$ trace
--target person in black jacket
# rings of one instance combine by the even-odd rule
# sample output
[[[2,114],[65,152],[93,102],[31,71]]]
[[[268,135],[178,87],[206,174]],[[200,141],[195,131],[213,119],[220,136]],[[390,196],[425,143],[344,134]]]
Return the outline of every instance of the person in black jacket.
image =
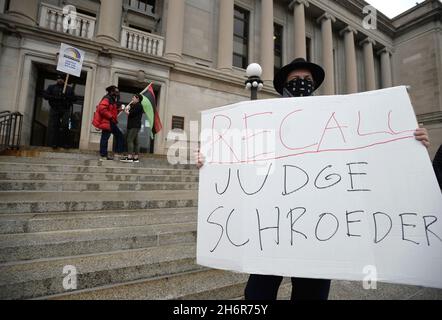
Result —
[[[297,58],[291,63],[285,66],[275,75],[274,82],[275,89],[282,97],[287,98],[310,96],[320,87],[325,78],[325,70],[320,66],[307,61],[303,58]],[[256,274],[251,274],[245,290],[245,300],[249,301],[272,300],[276,300],[283,277],[281,276]],[[292,291],[291,300],[328,300],[331,286],[331,281],[327,279],[319,279],[292,277]],[[427,130],[423,128],[418,128],[414,134],[416,139],[428,148],[430,144]],[[201,168],[204,166],[205,158],[198,150],[195,155],[197,160],[197,168]]]
[[[442,145],[441,145],[437,152],[435,157],[433,161],[433,167],[436,174],[437,179],[439,184],[440,189],[442,189]]]
[[[121,161],[127,163],[139,163],[139,153],[140,147],[138,138],[140,130],[142,126],[142,118],[144,111],[141,102],[143,98],[139,93],[132,98],[132,104],[130,108],[125,112],[128,114],[127,131],[127,136],[128,156],[122,159]]]
[[[65,81],[63,76],[59,74],[57,77],[57,83],[48,87],[43,93],[43,98],[49,101],[50,108],[47,139],[47,144],[55,149],[61,147],[69,148],[67,141],[69,130],[69,121],[71,108],[76,99],[72,87],[67,86],[65,94],[63,92]]]

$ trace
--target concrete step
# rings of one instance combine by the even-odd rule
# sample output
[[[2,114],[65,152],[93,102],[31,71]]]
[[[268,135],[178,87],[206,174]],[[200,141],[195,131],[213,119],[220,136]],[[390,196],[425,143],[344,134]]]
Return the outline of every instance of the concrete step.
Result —
[[[202,270],[175,275],[131,282],[119,285],[114,285],[72,293],[49,297],[45,297],[45,299],[58,300],[224,300],[237,298],[243,296],[248,275],[227,272],[216,270]]]
[[[165,190],[198,190],[198,183],[163,182],[111,182],[91,182],[77,181],[73,182],[69,181],[60,181],[40,180],[38,181],[32,180],[12,181],[6,180],[0,180],[0,191],[39,191],[50,192],[77,191],[142,191]]]
[[[140,210],[116,211],[103,211],[81,212],[72,213],[72,212],[53,213],[0,215],[0,234],[32,233],[56,231],[77,230],[124,227],[152,225],[156,225],[172,223],[185,223],[197,221],[197,207],[183,208]]]
[[[185,183],[198,182],[199,180],[198,176],[194,175],[156,175],[126,174],[120,173],[122,174],[90,173],[59,173],[45,172],[41,173],[35,172],[8,172],[0,171],[0,180],[5,181],[27,181],[31,180],[44,181],[91,181],[95,182],[108,181],[145,182],[178,182]]]
[[[348,281],[332,281],[329,298],[331,300],[442,300],[442,289],[428,288],[417,286],[394,284],[379,282],[376,285],[376,289],[364,289],[362,282]]]
[[[118,174],[132,174],[155,175],[197,175],[199,174],[198,170],[165,168],[145,167],[134,165],[133,167],[129,167],[125,164],[116,162],[111,166],[95,166],[55,164],[49,164],[47,163],[39,164],[19,163],[7,162],[0,162],[0,172],[33,172],[42,173],[46,172],[59,173],[95,173]]]
[[[341,300],[345,301],[350,300],[442,300],[442,289],[427,288],[416,286],[393,284],[379,282],[376,289],[369,290],[363,289],[363,282],[347,281],[342,281],[334,280],[331,285],[329,297],[329,300]],[[292,286],[290,279],[286,278],[282,284],[278,293],[278,300],[291,300]],[[296,285],[294,289],[296,291]]]
[[[285,278],[281,284],[281,285],[278,292],[277,299],[279,301],[290,301],[291,299],[292,289],[292,285],[290,279],[286,278]],[[245,296],[241,296],[241,297],[233,300],[245,300]]]
[[[196,223],[191,223],[156,225],[133,227],[64,231],[20,234],[12,234],[0,235],[0,263],[56,257],[63,257],[117,251],[121,250],[145,248],[182,243],[196,243]]]
[[[0,192],[0,214],[36,213],[57,212],[101,211],[106,210],[129,210],[148,209],[171,208],[197,207],[197,192],[193,190],[180,191],[155,191],[133,192],[29,192],[25,193],[21,192]]]
[[[194,244],[181,244],[177,245],[122,251],[108,253],[71,257],[60,259],[37,260],[21,263],[0,265],[0,299],[27,299],[58,294],[67,293],[63,286],[63,280],[66,275],[62,273],[65,266],[74,266],[77,273],[77,290],[82,290],[109,285],[181,273],[190,271],[201,270],[202,266],[197,266],[195,262],[196,248]]]
[[[292,287],[291,280],[288,278],[284,278],[279,289],[277,297],[277,300],[289,300],[291,299]],[[243,295],[239,297],[231,300],[245,300],[245,296]]]
[[[121,162],[117,161],[107,161],[101,162],[99,159],[98,153],[94,155],[86,155],[71,153],[39,153],[39,155],[35,157],[0,156],[0,162],[37,164],[48,164],[69,165],[92,166],[109,166],[111,167],[117,165],[121,166]],[[134,168],[141,167],[153,167],[173,169],[194,169],[196,165],[188,164],[171,165],[165,158],[148,158],[142,157],[139,164],[125,164],[125,166]]]

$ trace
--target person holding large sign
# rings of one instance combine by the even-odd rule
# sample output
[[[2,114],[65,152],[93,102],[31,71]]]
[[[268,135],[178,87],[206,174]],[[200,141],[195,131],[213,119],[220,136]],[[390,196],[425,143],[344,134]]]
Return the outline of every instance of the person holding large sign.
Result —
[[[288,98],[305,97],[310,96],[320,87],[325,77],[325,72],[321,67],[315,64],[308,62],[305,59],[299,58],[282,68],[276,75],[274,81],[275,90],[283,97]],[[245,292],[245,296],[246,300],[275,300],[283,278],[282,276],[268,275],[264,274],[252,274],[249,279]],[[318,278],[314,279],[298,278],[293,277],[292,282],[294,289],[292,292],[292,300],[327,300],[329,295],[330,285],[330,280]],[[426,129],[420,128],[414,132],[415,138],[428,148],[429,145],[429,137]],[[214,213],[212,213],[207,221],[210,225],[217,226],[229,237],[228,224],[224,227],[210,219]],[[197,167],[201,169],[205,161],[202,154],[197,153]],[[363,173],[355,173],[350,165],[350,179]],[[232,121],[227,123],[233,124],[233,120],[223,113],[217,117],[224,119],[228,119]],[[292,222],[292,232],[297,232],[302,235],[301,231],[293,230],[293,226],[297,220]],[[268,229],[275,229],[270,227],[259,229],[260,233]],[[242,244],[236,243],[235,246],[241,246],[247,244],[249,241]],[[330,180],[333,175],[329,175],[326,179]],[[217,259],[218,264],[222,265],[221,260]],[[227,221],[232,217],[233,210]],[[296,170],[303,171],[300,167]],[[320,202],[321,198],[314,201]],[[238,170],[238,181],[240,179]],[[285,141],[281,138],[282,144]],[[341,129],[329,127],[331,129]],[[281,125],[280,134],[282,129],[282,123]],[[217,188],[217,192],[221,192]]]

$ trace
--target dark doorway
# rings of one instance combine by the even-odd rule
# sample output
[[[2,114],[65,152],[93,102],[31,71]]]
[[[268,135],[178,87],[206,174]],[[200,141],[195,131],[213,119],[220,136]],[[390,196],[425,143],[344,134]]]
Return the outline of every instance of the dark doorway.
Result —
[[[118,86],[120,90],[121,100],[120,102],[126,106],[131,100],[134,94],[139,93],[145,89],[148,83],[141,83],[137,81],[126,79],[119,79],[119,83]],[[154,139],[150,139],[151,126],[154,124],[149,124],[149,126],[146,126],[146,117],[144,114],[142,124],[143,122],[143,127],[140,133],[139,137],[141,153],[149,153],[153,154],[154,152],[155,143]],[[160,87],[154,85],[154,91],[156,96],[157,104],[159,100],[160,91]],[[125,125],[123,120],[121,125]],[[126,128],[122,128],[124,133]]]
[[[48,128],[50,107],[48,101],[43,99],[43,92],[51,85],[56,83],[56,77],[58,73],[54,66],[42,64],[35,65],[37,72],[36,94],[32,126],[31,145],[34,146],[48,146]],[[67,147],[75,149],[79,148],[82,121],[86,79],[87,74],[83,72],[80,78],[70,76],[68,84],[73,88],[76,98],[76,100],[69,112],[69,128],[68,135],[66,139],[66,143]]]

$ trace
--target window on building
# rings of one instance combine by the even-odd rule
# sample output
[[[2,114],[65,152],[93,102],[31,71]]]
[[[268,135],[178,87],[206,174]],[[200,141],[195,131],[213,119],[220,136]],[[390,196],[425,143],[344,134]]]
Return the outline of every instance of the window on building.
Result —
[[[309,60],[311,63],[312,59],[311,61],[312,55],[312,43],[311,38],[307,37],[306,40],[306,56],[307,54],[306,58],[308,62]]]
[[[235,6],[234,13],[234,33],[233,66],[245,69],[247,68],[249,57],[249,48],[248,44],[249,40],[249,17],[250,15],[248,11],[239,7]]]
[[[184,130],[185,118],[183,117],[177,116],[173,116],[172,119],[172,130]]]
[[[135,29],[136,29],[143,32],[149,33],[153,33],[151,29],[147,29],[139,26],[137,25],[129,24],[129,27]]]
[[[156,0],[129,0],[129,7],[136,10],[141,12],[155,14],[156,4]]]
[[[81,9],[80,8],[76,8],[77,13],[86,15],[92,17],[96,18],[96,13],[95,13]]]
[[[282,26],[278,24],[274,24],[274,64],[275,62],[274,68],[275,74],[282,68],[283,64],[282,51],[283,53],[283,26]]]

